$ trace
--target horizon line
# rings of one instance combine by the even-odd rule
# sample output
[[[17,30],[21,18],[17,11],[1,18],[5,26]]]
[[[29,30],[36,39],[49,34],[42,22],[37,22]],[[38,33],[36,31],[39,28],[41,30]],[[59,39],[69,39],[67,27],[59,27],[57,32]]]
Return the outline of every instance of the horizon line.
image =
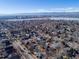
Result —
[[[65,11],[67,12],[63,11],[54,11],[56,12],[52,11],[53,12],[49,11],[45,12],[47,11],[43,12],[30,12],[18,13],[7,13],[3,14],[5,13],[2,14],[1,12],[0,16],[3,15],[15,15],[26,14],[33,14],[36,13],[34,14],[46,13],[75,13],[79,12],[79,11]]]

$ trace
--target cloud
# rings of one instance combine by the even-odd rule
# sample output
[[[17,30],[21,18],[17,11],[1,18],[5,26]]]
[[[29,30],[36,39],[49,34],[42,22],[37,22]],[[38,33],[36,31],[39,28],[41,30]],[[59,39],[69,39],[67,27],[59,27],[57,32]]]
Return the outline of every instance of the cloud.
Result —
[[[68,8],[56,8],[50,9],[54,12],[79,12],[79,8],[74,8],[70,7]]]
[[[79,8],[74,8],[70,7],[68,8],[57,8],[45,9],[37,9],[30,12],[79,12]]]
[[[50,10],[44,9],[35,9],[37,10],[32,10],[32,12],[50,12]]]
[[[11,9],[9,10],[10,9],[4,10],[6,9],[1,9],[0,13],[1,15],[4,14],[13,14],[17,13],[15,14],[20,13],[34,13],[47,12],[79,12],[79,8],[69,7],[67,8],[55,8],[43,9],[44,8],[38,9],[31,9],[33,10],[29,9],[31,10],[21,9],[15,10],[17,9]]]

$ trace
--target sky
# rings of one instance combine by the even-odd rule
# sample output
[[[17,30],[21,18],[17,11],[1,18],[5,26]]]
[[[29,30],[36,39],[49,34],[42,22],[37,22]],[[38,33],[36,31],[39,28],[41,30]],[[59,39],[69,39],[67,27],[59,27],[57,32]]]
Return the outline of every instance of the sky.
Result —
[[[0,14],[9,14],[22,13],[30,13],[43,12],[78,12],[79,10],[79,0],[0,0]]]

